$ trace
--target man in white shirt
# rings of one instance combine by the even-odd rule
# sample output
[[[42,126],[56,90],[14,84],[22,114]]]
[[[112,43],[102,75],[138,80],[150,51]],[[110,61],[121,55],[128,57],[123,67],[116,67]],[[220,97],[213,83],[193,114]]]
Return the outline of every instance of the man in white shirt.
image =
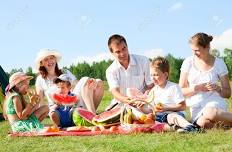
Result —
[[[106,110],[109,110],[119,102],[125,103],[129,103],[132,99],[127,96],[126,93],[127,88],[136,88],[143,92],[143,94],[146,90],[150,90],[153,86],[153,84],[150,75],[150,62],[148,58],[144,56],[135,55],[133,54],[129,54],[129,53],[126,41],[124,37],[120,35],[115,34],[110,37],[108,41],[108,46],[112,55],[113,55],[115,59],[113,63],[107,68],[106,72],[106,76],[109,87],[110,90],[114,97],[114,99],[111,104],[112,105],[108,106]]]

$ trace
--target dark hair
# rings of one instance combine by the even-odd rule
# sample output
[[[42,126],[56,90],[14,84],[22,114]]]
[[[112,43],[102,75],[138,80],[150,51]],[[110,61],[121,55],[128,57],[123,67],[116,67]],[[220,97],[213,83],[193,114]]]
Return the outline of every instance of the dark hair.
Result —
[[[213,38],[212,36],[205,33],[198,33],[194,35],[194,37],[193,35],[189,41],[190,43],[195,42],[196,42],[196,44],[203,47],[203,48],[207,48],[205,47],[209,46],[210,42],[214,39]]]
[[[39,69],[39,74],[41,74],[43,78],[46,78],[48,74],[48,73],[45,67],[44,66],[40,66]],[[58,65],[56,62],[55,68],[55,72],[57,76],[61,76],[59,75],[63,74],[62,69],[61,71],[58,67]]]
[[[127,47],[127,44],[126,39],[122,36],[118,34],[115,34],[111,36],[110,37],[108,40],[108,46],[111,52],[113,52],[112,48],[110,47],[111,43],[115,42],[119,44],[123,42],[126,44]]]
[[[59,79],[54,79],[54,81],[52,81],[56,84],[61,83],[59,82],[64,83],[69,87],[70,85],[71,87],[71,82],[68,81],[64,81]]]
[[[162,57],[157,57],[153,59],[151,63],[151,67],[154,68],[158,69],[164,73],[165,72],[167,72],[169,76],[170,68],[168,60]]]

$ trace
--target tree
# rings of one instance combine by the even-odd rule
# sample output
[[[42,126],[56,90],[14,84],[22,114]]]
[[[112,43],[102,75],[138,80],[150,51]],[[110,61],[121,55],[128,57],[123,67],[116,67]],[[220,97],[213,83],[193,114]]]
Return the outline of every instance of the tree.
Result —
[[[178,58],[173,57],[171,54],[168,54],[166,57],[167,60],[169,61],[170,69],[169,79],[170,81],[178,83],[180,74],[180,70],[183,60],[184,59]]]
[[[94,62],[92,66],[91,65],[92,71],[92,77],[95,78],[100,78],[102,80],[106,81],[106,70],[112,62],[112,60],[109,60],[107,61],[104,60],[100,62]]]
[[[75,66],[72,65],[72,66],[73,67],[68,69],[75,75],[77,79],[79,79],[85,76],[90,76],[91,74],[91,68],[89,64],[85,62],[81,63],[79,63]]]
[[[34,85],[35,83],[36,78],[36,74],[34,73],[33,72],[32,67],[28,67],[26,70],[26,75],[31,76],[33,76],[33,78],[30,82],[30,85]]]
[[[104,61],[97,62],[93,62],[93,64],[91,66],[87,63],[86,62],[82,63],[78,63],[77,65],[72,65],[68,68],[77,78],[78,79],[79,79],[84,76],[86,76],[94,78],[98,78],[102,80],[106,80],[105,72],[108,67],[112,62],[112,60],[107,60],[109,61],[102,60]]]
[[[68,68],[66,69],[70,69],[69,70],[73,75],[77,76],[78,74],[78,70],[74,64],[73,64]]]
[[[16,68],[12,69],[9,73],[9,77],[10,76],[15,73],[18,72],[23,72],[23,69],[21,68],[17,69]]]
[[[228,69],[229,73],[228,74],[231,81],[232,77],[232,50],[227,48],[225,50],[224,48],[224,53],[223,57]]]

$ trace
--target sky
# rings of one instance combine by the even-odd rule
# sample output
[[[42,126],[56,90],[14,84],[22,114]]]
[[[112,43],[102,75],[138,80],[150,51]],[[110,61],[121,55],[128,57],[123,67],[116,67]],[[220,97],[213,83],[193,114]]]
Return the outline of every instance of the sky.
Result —
[[[184,58],[191,55],[192,53],[188,43],[189,38],[198,32],[204,32],[214,37],[211,47],[221,51],[225,48],[232,48],[232,15],[231,11],[232,1],[224,0],[207,0],[203,1],[199,0],[185,1],[168,0],[164,1],[152,0],[135,0],[131,1],[127,0],[119,0],[115,1],[107,0],[89,1],[91,0],[42,0],[38,1],[32,0],[22,0],[18,1],[8,0],[1,0],[0,11],[0,64],[8,73],[14,68],[18,69],[23,68],[24,70],[30,66],[34,69],[35,66],[34,61],[39,50],[45,48],[55,49],[62,54],[61,66],[67,66],[85,61],[89,63],[106,59],[111,58],[107,43],[109,37],[114,34],[122,34],[126,39],[130,53],[144,55],[152,58],[158,55],[165,55],[169,53],[176,57]]]

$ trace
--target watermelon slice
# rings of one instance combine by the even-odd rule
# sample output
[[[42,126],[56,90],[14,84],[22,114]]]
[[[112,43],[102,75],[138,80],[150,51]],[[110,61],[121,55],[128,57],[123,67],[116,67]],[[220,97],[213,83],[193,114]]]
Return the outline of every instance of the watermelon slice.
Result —
[[[92,124],[92,120],[95,115],[96,114],[94,114],[91,112],[85,109],[81,108],[77,108],[73,113],[73,121],[75,125],[80,126],[90,126],[94,125]]]
[[[120,120],[120,115],[124,108],[123,106],[117,106],[119,107],[115,107],[115,108],[108,111],[106,111],[98,115],[94,116],[92,121],[94,122],[103,123],[112,123],[116,122]]]
[[[74,105],[78,100],[77,96],[66,95],[54,93],[53,96],[52,96],[56,103],[57,102],[58,104],[65,105]]]
[[[143,93],[139,90],[136,88],[127,88],[126,93],[127,96],[135,100],[142,101],[147,103],[151,103],[154,99],[154,92],[152,91],[148,93],[150,94]]]

